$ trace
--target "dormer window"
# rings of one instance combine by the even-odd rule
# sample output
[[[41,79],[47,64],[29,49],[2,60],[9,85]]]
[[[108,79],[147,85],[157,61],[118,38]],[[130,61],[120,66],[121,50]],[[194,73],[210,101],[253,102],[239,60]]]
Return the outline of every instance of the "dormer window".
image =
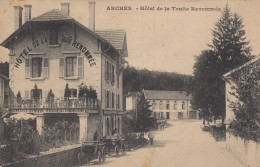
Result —
[[[55,28],[51,29],[50,30],[50,45],[58,45],[58,30]]]

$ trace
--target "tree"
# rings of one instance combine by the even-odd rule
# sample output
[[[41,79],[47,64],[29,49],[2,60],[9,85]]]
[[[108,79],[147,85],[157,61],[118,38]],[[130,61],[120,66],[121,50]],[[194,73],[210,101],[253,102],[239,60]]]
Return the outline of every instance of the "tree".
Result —
[[[234,77],[237,85],[232,88],[236,91],[230,94],[234,95],[238,100],[238,101],[230,103],[232,107],[235,115],[235,120],[232,121],[229,128],[233,130],[235,134],[243,138],[253,140],[259,142],[260,140],[260,90],[259,86],[260,72],[259,64],[255,64],[251,66],[247,66],[246,69],[242,69],[236,77],[232,76]]]
[[[149,103],[145,98],[144,94],[142,93],[137,103],[137,120],[134,129],[137,132],[141,132],[141,136],[143,137],[144,136],[144,132],[146,132],[154,128],[155,128],[155,120],[152,116],[151,118],[152,112],[149,108],[150,107]]]
[[[223,93],[224,93],[222,90],[224,82],[221,79],[218,73],[219,60],[218,59],[213,51],[207,50],[208,51],[203,51],[200,56],[196,57],[196,62],[194,65],[194,87],[192,91],[193,97],[192,101],[191,101],[193,108],[201,112],[200,113],[200,114],[203,118],[203,122],[205,125],[205,120],[210,121],[211,116],[218,117],[218,113],[220,113],[224,111],[224,106],[225,100],[220,98],[223,97]]]
[[[252,58],[251,53],[251,48],[247,46],[250,42],[246,41],[244,26],[242,23],[242,18],[236,14],[232,15],[231,11],[227,4],[222,13],[220,19],[216,23],[214,28],[212,31],[213,38],[212,43],[208,45],[211,50],[203,51],[199,57],[197,57],[196,62],[194,66],[194,84],[195,82],[193,97],[193,107],[201,111],[202,117],[209,119],[212,115],[215,118],[221,116],[223,123],[225,116],[225,85],[222,79],[222,75],[231,70],[243,64]]]

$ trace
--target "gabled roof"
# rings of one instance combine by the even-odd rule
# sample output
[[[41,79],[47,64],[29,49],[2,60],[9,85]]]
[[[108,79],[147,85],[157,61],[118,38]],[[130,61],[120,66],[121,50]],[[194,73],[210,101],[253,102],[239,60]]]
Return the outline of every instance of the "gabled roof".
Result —
[[[141,95],[141,93],[139,92],[130,92],[126,95],[125,96],[125,97],[134,96],[138,95],[137,96]]]
[[[255,58],[240,66],[234,69],[223,75],[224,79],[225,78],[238,71],[242,69],[247,66],[257,62],[258,61],[260,61],[260,56],[259,56]]]
[[[110,30],[96,31],[94,32],[89,29],[71,17],[66,16],[62,15],[60,10],[56,9],[54,9],[41,15],[26,22],[6,39],[1,43],[1,45],[7,48],[9,48],[8,43],[10,39],[15,37],[16,36],[24,29],[29,26],[30,23],[36,22],[40,22],[59,21],[70,21],[74,23],[88,32],[93,35],[97,38],[106,43],[109,43],[112,47],[113,48],[118,51],[118,53],[122,55],[123,56],[127,56],[126,36],[126,34],[124,30]]]
[[[120,50],[124,47],[123,46],[125,35],[125,30],[98,30],[94,32],[98,33],[97,34],[103,38],[111,43],[116,49]]]
[[[41,15],[37,17],[30,20],[31,21],[46,21],[61,20],[72,20],[73,18],[66,16],[62,15],[60,10],[56,9],[54,9]]]
[[[192,98],[192,96],[187,94],[187,92],[183,91],[169,91],[153,90],[143,90],[145,95],[148,100],[191,100]]]

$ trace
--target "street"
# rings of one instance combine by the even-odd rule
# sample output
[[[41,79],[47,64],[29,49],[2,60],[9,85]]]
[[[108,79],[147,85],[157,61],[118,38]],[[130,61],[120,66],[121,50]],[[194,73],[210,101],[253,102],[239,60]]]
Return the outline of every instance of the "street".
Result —
[[[165,129],[161,131],[155,131],[155,138],[154,145],[148,145],[142,148],[129,152],[128,151],[126,156],[114,157],[108,157],[105,163],[101,165],[103,167],[117,167],[115,166],[124,167],[244,167],[236,158],[225,149],[224,143],[216,143],[213,137],[207,132],[202,132],[200,128],[202,122],[198,120],[184,120],[182,121],[175,121],[169,122],[170,126]],[[91,166],[100,166],[96,164],[94,159]]]

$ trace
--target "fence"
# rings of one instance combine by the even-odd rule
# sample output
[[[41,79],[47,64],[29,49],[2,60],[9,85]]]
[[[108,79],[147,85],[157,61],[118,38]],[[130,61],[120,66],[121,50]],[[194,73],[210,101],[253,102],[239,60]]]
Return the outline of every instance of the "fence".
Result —
[[[12,108],[79,108],[98,109],[99,107],[99,102],[97,99],[87,98],[72,99],[68,98],[35,98],[31,99],[21,98],[11,98],[10,101],[9,107]]]

